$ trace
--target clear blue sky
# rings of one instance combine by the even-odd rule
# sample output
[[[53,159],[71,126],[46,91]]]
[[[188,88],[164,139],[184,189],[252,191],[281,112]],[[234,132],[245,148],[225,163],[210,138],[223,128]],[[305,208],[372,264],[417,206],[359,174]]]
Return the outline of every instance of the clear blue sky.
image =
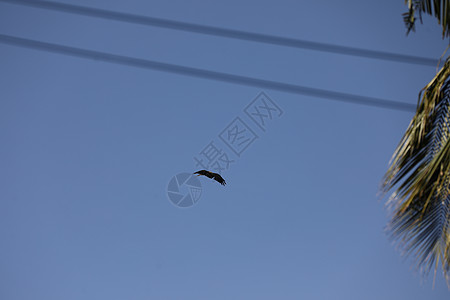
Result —
[[[0,298],[9,300],[44,299],[404,299],[448,299],[450,295],[439,269],[434,290],[432,273],[424,283],[408,259],[403,259],[383,231],[388,219],[384,203],[377,198],[378,187],[393,152],[414,113],[357,105],[270,90],[129,67],[0,44]],[[416,104],[418,91],[433,77],[436,68],[303,50],[142,26],[0,3],[0,33],[82,48],[282,82]],[[401,15],[406,9],[402,1],[225,1],[67,1],[63,2],[150,16],[327,43],[436,58],[444,51],[447,41],[443,41],[436,20],[428,18],[407,38]],[[197,205],[183,210],[170,203],[165,192],[170,178],[180,172],[196,172],[193,158],[237,116],[245,117],[243,109],[263,90],[285,113],[270,123],[265,133],[253,126],[259,137],[223,175],[229,184],[225,187],[201,177],[203,193]]]

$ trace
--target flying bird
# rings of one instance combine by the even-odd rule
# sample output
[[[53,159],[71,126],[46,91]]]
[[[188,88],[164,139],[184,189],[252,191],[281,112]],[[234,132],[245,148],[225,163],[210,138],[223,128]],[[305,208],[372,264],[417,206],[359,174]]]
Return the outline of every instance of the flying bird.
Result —
[[[205,170],[201,170],[196,172],[193,174],[198,174],[197,176],[203,175],[209,178],[211,178],[220,183],[220,184],[225,186],[226,184],[225,180],[219,174],[215,173]]]

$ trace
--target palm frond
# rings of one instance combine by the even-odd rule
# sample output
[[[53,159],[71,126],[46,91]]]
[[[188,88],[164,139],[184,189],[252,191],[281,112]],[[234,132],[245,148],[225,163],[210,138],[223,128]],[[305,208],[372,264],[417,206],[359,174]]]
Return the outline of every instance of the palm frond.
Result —
[[[450,36],[450,4],[448,0],[404,0],[408,7],[408,11],[402,14],[405,24],[407,28],[407,35],[411,30],[415,32],[416,13],[418,14],[418,18],[422,24],[422,13],[425,13],[429,15],[432,15],[438,19],[438,23],[442,26],[442,37]]]
[[[383,190],[386,194],[389,190],[397,188],[387,203],[393,214],[388,228],[393,238],[399,241],[406,254],[413,254],[416,258],[419,269],[427,274],[433,266],[437,267],[440,262],[445,275],[450,283],[450,152],[450,60],[448,59],[441,70],[425,88],[421,91],[416,113],[408,127],[393,156],[390,167],[384,177]]]

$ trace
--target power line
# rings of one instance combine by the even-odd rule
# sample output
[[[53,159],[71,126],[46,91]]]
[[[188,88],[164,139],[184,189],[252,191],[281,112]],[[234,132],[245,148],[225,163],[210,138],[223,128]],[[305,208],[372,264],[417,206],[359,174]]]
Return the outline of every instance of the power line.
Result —
[[[51,1],[19,0],[0,0],[2,2],[22,5],[57,11],[106,19],[130,23],[171,29],[229,38],[283,46],[352,56],[414,64],[431,66],[435,67],[438,63],[438,59],[380,51],[316,42],[257,33],[196,24],[165,19],[125,13],[83,6],[55,2]]]
[[[0,43],[61,54],[89,59],[98,60],[111,63],[136,67],[200,78],[243,85],[269,89],[285,92],[316,97],[329,99],[337,101],[364,105],[411,112],[415,112],[415,105],[403,102],[339,92],[285,83],[243,76],[201,69],[143,59],[78,48],[34,40],[21,38],[13,36],[0,34]]]

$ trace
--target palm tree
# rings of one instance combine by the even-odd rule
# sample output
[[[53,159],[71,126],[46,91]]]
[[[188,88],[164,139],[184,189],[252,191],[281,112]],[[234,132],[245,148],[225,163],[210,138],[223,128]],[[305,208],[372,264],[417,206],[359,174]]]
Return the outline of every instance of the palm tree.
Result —
[[[392,212],[392,216],[388,228],[390,233],[407,255],[411,254],[415,257],[419,270],[426,274],[434,267],[435,274],[440,264],[450,289],[450,79],[450,58],[432,80],[421,90],[416,112],[397,148],[394,153],[382,185],[383,192],[394,190],[387,203]],[[449,37],[450,1],[437,1],[425,0],[419,1],[405,0],[409,10],[403,15],[408,32],[414,29],[417,12],[421,21],[421,13],[434,15],[443,28],[442,37]]]
[[[443,37],[450,36],[450,22],[449,24],[450,18],[449,1],[441,0],[404,0],[408,7],[408,11],[403,14],[405,24],[407,28],[407,32],[408,34],[411,30],[415,31],[416,11],[419,15],[419,19],[422,23],[422,13],[433,15],[438,19],[438,23],[441,24],[443,32],[442,33]]]

